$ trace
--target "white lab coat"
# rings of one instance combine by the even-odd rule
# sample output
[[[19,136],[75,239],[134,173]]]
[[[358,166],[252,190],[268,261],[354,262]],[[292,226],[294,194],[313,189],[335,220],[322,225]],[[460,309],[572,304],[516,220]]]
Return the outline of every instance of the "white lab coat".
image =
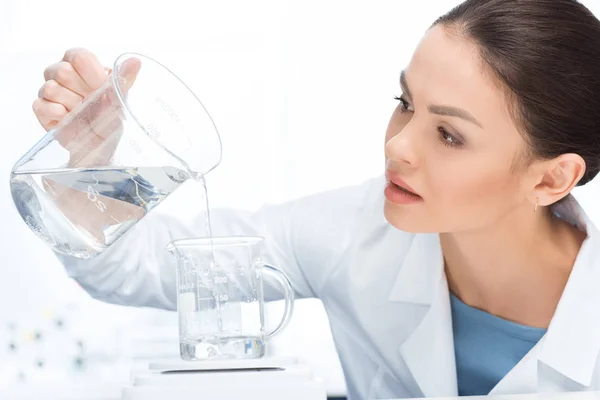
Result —
[[[438,234],[413,234],[400,231],[389,225],[383,215],[384,178],[376,178],[359,185],[326,192],[281,205],[266,206],[254,213],[231,210],[213,210],[211,217],[215,236],[238,234],[266,237],[265,260],[284,269],[294,284],[298,297],[320,297],[326,309],[347,382],[349,394],[352,400],[416,397],[456,396],[457,390],[449,292],[444,272]],[[588,233],[548,331],[542,339],[494,389],[493,394],[594,390],[600,389],[600,369],[597,364],[600,348],[600,234],[570,195],[558,211],[566,219],[576,221]],[[202,235],[203,216],[186,222],[152,213],[98,258],[85,261],[60,257],[69,273],[93,296],[108,302],[176,309],[174,262],[163,248],[172,239]]]

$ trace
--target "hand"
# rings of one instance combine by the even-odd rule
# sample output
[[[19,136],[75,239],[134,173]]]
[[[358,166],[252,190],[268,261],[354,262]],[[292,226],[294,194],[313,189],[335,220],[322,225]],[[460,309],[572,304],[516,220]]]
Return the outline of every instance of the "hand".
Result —
[[[52,128],[77,106],[82,103],[83,99],[102,86],[107,78],[106,70],[100,63],[94,54],[85,49],[74,48],[66,51],[62,60],[47,67],[44,71],[45,82],[38,92],[38,97],[33,103],[33,110],[40,124],[48,131]]]
[[[40,124],[47,130],[56,128],[55,138],[70,154],[69,167],[97,166],[106,165],[112,156],[120,138],[122,127],[122,116],[121,103],[116,95],[114,86],[106,81],[109,69],[102,66],[95,55],[86,49],[74,48],[66,51],[62,61],[51,65],[45,69],[44,74],[46,81],[39,90],[38,97],[33,103],[33,110]],[[130,58],[120,66],[118,83],[123,96],[125,96],[134,83],[141,66],[140,59]],[[69,114],[74,110],[73,116]]]
[[[94,54],[83,48],[74,48],[67,51],[61,61],[47,67],[44,72],[45,82],[39,90],[38,97],[33,103],[33,110],[39,122],[45,130],[55,129],[54,138],[61,146],[69,151],[68,168],[102,167],[108,166],[121,137],[123,117],[122,104],[118,98],[115,88],[109,81],[110,69],[103,67]],[[60,182],[61,175],[50,175],[43,179],[42,184],[47,194],[66,217],[101,244],[106,241],[104,230],[115,223],[139,219],[146,213],[142,208],[90,191],[80,191]],[[134,83],[141,66],[140,59],[130,58],[120,65],[117,82],[121,94],[125,96]]]

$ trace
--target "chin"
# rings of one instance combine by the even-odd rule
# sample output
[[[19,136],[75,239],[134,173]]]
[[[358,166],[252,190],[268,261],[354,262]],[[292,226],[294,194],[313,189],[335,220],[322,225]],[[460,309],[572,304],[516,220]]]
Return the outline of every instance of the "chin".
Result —
[[[420,206],[416,204],[403,205],[401,204],[396,204],[386,199],[384,205],[384,215],[387,221],[394,227],[402,231],[410,233],[430,233],[439,232],[436,228],[421,211],[415,208]]]

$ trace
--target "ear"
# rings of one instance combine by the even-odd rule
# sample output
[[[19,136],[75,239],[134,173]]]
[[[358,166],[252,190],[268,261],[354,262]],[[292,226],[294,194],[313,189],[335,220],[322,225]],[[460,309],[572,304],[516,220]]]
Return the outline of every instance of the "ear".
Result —
[[[548,206],[566,197],[582,178],[585,172],[586,168],[585,162],[581,156],[571,153],[567,153],[550,160],[546,160],[536,164],[534,173],[537,181],[533,188],[531,202],[540,206]]]

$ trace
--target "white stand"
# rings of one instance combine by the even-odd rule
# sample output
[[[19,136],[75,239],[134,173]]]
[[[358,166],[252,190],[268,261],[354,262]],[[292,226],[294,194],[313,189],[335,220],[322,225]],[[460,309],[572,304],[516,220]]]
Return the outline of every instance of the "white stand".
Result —
[[[147,369],[133,371],[131,377],[131,386],[123,390],[122,400],[193,400],[207,399],[214,400],[282,400],[326,400],[326,390],[323,382],[314,377],[309,367],[293,358],[266,357],[261,359],[241,360],[221,360],[196,362],[179,360],[168,362],[151,363]]]

